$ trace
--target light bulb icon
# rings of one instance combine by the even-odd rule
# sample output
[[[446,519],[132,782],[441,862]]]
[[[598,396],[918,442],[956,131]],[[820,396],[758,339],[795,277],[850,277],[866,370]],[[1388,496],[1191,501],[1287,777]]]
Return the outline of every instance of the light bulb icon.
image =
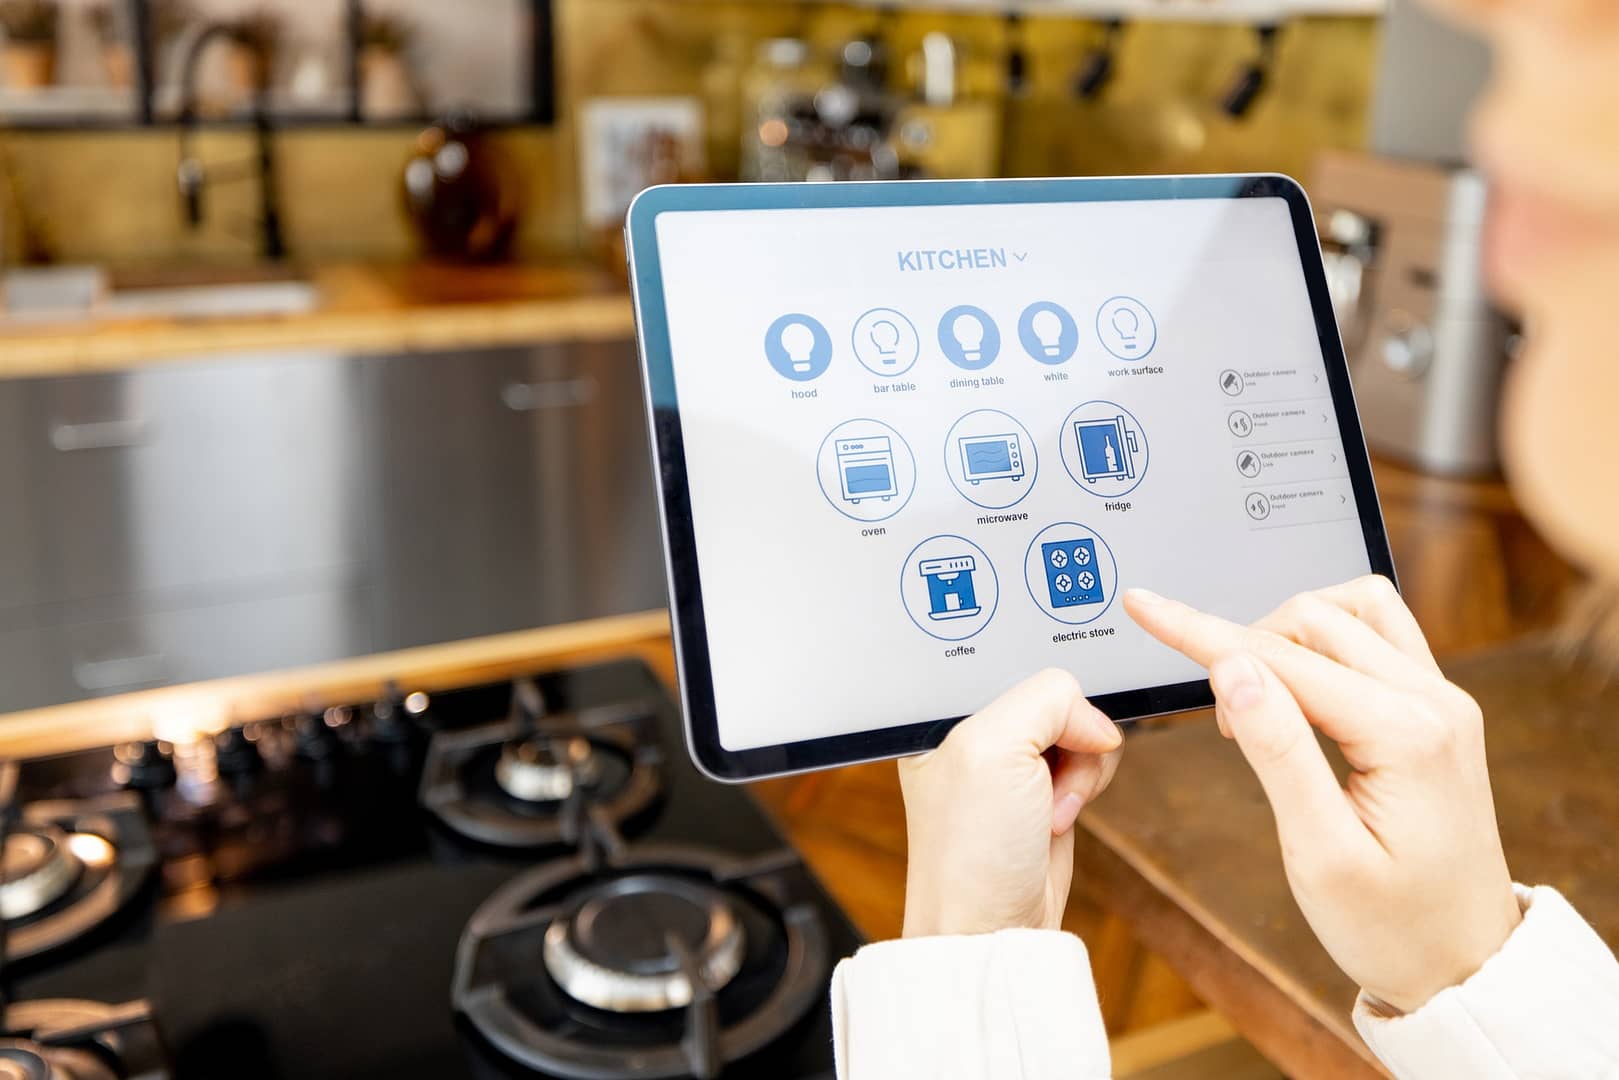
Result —
[[[800,373],[810,372],[812,366],[812,355],[815,344],[815,334],[809,326],[801,322],[791,322],[782,329],[780,339],[781,346],[787,355],[793,370]]]
[[[1042,308],[1033,315],[1031,322],[1031,328],[1045,355],[1049,357],[1059,356],[1061,352],[1061,338],[1064,330],[1062,318],[1054,311],[1049,308]]]
[[[881,362],[887,366],[897,362],[897,348],[901,335],[898,326],[890,320],[882,319],[872,324],[869,334],[869,338],[876,349]]]
[[[983,341],[986,335],[984,324],[974,315],[969,312],[963,312],[955,317],[951,324],[951,333],[962,350],[963,358],[970,363],[975,363],[982,359]]]
[[[1140,327],[1140,317],[1131,307],[1119,306],[1112,313],[1110,321],[1124,348],[1128,351],[1134,351],[1137,347],[1136,337]]]

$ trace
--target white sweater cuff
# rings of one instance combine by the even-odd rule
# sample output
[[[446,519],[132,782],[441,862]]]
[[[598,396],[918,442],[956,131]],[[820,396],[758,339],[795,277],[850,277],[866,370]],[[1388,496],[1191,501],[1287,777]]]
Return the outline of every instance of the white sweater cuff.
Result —
[[[837,1072],[841,1080],[872,1080],[908,1077],[1031,1080],[1104,1080],[1111,1073],[1106,1038],[1085,945],[1076,937],[1060,931],[1006,930],[986,935],[917,938],[872,944],[838,965],[832,981],[832,1009]]]
[[[1529,889],[1516,887],[1525,917],[1498,952],[1462,984],[1446,989],[1411,1014],[1391,1017],[1380,1015],[1373,1000],[1363,993],[1355,1005],[1354,1022],[1367,1044],[1399,1080],[1462,1075],[1477,1080],[1571,1080],[1619,1075],[1619,962],[1599,937],[1555,890],[1544,886]]]

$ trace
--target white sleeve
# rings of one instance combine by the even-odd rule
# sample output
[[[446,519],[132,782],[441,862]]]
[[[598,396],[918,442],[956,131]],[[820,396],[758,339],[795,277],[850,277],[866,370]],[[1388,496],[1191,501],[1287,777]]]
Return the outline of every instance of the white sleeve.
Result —
[[[1608,947],[1557,891],[1545,886],[1529,889],[1518,886],[1518,895],[1525,917],[1500,950],[1465,982],[1445,990],[1411,1014],[1391,1016],[1378,1002],[1363,993],[1355,1005],[1354,1023],[1369,1046],[1399,1080],[1433,1080],[1464,1076],[1474,1080],[1592,1080],[1619,1077],[1619,964]]]
[[[1059,931],[1006,930],[986,935],[917,938],[870,944],[839,964],[833,976],[831,997],[837,1074],[843,1080],[889,1080],[893,1078],[1037,1080],[1106,1080],[1111,1071],[1106,1036],[1085,945],[1076,936]]]

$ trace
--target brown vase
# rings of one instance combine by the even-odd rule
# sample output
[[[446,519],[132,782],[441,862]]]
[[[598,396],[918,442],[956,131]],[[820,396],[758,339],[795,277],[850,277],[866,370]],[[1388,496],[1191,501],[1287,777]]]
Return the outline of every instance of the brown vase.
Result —
[[[520,186],[516,174],[498,148],[467,119],[452,119],[428,128],[417,137],[415,149],[401,174],[404,207],[428,254],[462,260],[484,262],[502,260],[509,254],[518,223]]]
[[[12,91],[31,92],[50,86],[54,80],[56,53],[54,43],[46,42],[10,42],[3,49],[3,79],[5,88]]]
[[[108,86],[118,90],[128,89],[134,85],[134,70],[133,53],[128,45],[120,42],[104,45],[102,49],[102,60]]]

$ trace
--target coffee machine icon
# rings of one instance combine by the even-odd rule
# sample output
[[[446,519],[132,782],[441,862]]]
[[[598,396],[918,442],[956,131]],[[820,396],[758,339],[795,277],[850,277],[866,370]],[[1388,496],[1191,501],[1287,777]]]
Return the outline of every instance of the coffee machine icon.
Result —
[[[917,571],[927,580],[929,599],[928,618],[935,620],[942,620],[971,617],[980,613],[981,609],[976,597],[974,583],[976,560],[970,555],[920,560]]]

